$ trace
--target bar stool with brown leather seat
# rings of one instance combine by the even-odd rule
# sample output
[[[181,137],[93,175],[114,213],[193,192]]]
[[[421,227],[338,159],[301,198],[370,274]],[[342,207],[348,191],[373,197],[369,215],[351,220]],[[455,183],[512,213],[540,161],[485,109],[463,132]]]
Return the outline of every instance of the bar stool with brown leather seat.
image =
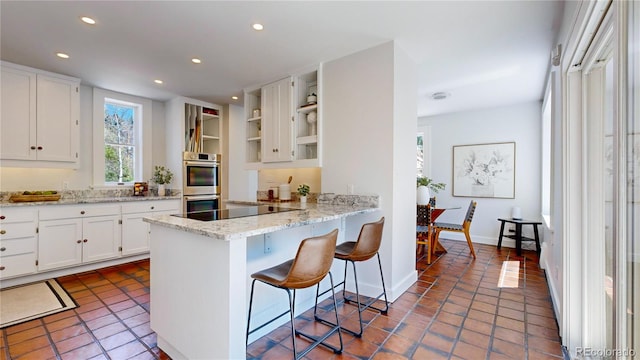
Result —
[[[290,314],[291,331],[294,360],[303,357],[315,347],[321,344],[333,350],[335,354],[340,354],[343,348],[342,337],[337,311],[337,305],[334,292],[332,291],[333,302],[336,315],[336,323],[322,336],[316,337],[303,333],[295,329],[295,299],[296,289],[301,289],[311,287],[315,285],[319,287],[319,283],[329,274],[331,289],[335,288],[330,270],[336,248],[338,230],[336,229],[327,234],[305,239],[300,244],[295,258],[273,267],[255,273],[250,276],[254,279],[252,282],[248,316],[246,340],[247,344],[249,335],[285,315]],[[286,290],[289,297],[289,310],[283,313],[254,329],[250,330],[251,313],[255,281],[259,281],[268,285]],[[313,341],[310,345],[298,354],[296,346],[296,334]],[[338,348],[324,342],[327,338],[337,332],[339,336],[340,344]],[[293,298],[290,291],[293,290]]]
[[[343,286],[342,294],[345,303],[357,302],[360,328],[358,332],[342,327],[342,330],[347,332],[357,337],[361,337],[363,332],[362,312],[371,307],[386,316],[389,307],[386,292],[381,264],[379,250],[381,244],[384,222],[385,218],[383,217],[378,221],[364,224],[361,229],[357,241],[350,241],[342,243],[337,246],[334,257],[340,260],[345,260],[345,267],[344,280],[335,287]],[[377,254],[383,292],[375,298],[371,298],[366,304],[361,305],[355,262],[365,261],[370,259]],[[348,261],[352,264],[354,275],[356,294],[355,300],[346,296],[347,265]],[[321,319],[317,315],[317,295],[314,315],[315,319],[329,325],[335,325],[334,323]],[[372,305],[384,295],[385,308],[383,309]],[[321,295],[333,289],[330,289],[319,295]]]

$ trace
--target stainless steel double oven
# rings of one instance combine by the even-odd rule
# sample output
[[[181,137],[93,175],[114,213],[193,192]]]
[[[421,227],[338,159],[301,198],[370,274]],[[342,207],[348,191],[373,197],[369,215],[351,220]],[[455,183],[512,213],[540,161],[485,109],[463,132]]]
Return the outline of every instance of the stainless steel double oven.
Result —
[[[220,168],[221,154],[212,154],[188,152],[183,152],[183,213],[198,211],[215,210],[220,208]]]

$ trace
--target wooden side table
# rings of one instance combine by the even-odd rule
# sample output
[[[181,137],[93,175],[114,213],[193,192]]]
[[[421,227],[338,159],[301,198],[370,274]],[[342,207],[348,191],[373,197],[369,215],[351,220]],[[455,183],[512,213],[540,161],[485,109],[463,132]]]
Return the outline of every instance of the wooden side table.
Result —
[[[502,218],[497,218],[501,223],[500,234],[498,243],[496,248],[500,249],[503,237],[507,237],[515,240],[516,246],[517,255],[521,257],[521,245],[522,241],[535,241],[537,253],[539,257],[541,251],[539,239],[538,226],[542,224],[542,222],[527,220],[520,219]],[[522,236],[522,225],[532,225],[533,227],[535,237],[534,239]],[[510,223],[515,224],[516,228],[515,235],[504,234],[505,223]]]

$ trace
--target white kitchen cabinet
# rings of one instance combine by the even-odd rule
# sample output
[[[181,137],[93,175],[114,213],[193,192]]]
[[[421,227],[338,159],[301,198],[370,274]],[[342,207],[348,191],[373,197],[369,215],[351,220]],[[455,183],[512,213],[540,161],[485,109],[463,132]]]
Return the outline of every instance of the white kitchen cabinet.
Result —
[[[0,208],[0,279],[36,273],[37,214],[37,211],[33,209],[20,209]]]
[[[174,174],[178,174],[173,185],[182,189],[182,170],[183,152],[187,151],[192,152],[216,154],[222,154],[224,137],[223,136],[223,116],[222,107],[218,105],[184,97],[178,97],[166,102],[166,155],[167,165]]]
[[[171,214],[175,214],[180,212],[180,200],[163,200],[161,201],[144,201],[127,203],[122,205],[122,255],[125,256],[142,253],[149,252],[150,230],[150,224],[143,221],[143,218],[154,215]]]
[[[262,87],[261,102],[262,130],[262,147],[261,154],[262,162],[279,162],[292,161],[294,157],[293,150],[293,138],[292,93],[292,87],[293,83],[291,78],[286,78],[279,81],[266,85]]]
[[[38,270],[41,271],[116,258],[120,255],[119,249],[121,244],[120,217],[120,205],[73,205],[71,206],[46,206],[40,210],[38,250]]]
[[[246,169],[317,167],[321,166],[322,144],[322,108],[321,65],[283,80],[257,88],[244,89],[244,101],[246,125]],[[307,97],[314,93],[316,97],[315,102],[310,102]],[[259,114],[253,111],[259,109]]]
[[[57,164],[77,163],[79,138],[79,79],[51,73],[6,62],[1,62],[1,77],[0,159],[12,161],[6,165],[27,166],[37,166],[29,161],[38,161],[42,164]]]

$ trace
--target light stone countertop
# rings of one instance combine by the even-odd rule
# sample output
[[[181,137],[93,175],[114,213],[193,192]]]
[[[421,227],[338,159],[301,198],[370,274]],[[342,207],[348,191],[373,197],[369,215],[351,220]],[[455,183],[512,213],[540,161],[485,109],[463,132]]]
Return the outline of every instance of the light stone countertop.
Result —
[[[202,221],[168,215],[162,215],[146,217],[142,220],[150,223],[226,241],[248,237],[311,224],[342,218],[349,216],[374,212],[379,208],[370,204],[321,204],[311,203],[303,204],[295,203],[277,204],[277,206],[299,208],[300,210],[269,214],[250,216],[231,219],[210,221]]]
[[[24,202],[13,202],[6,200],[0,201],[0,207],[16,207],[37,206],[60,205],[89,204],[111,203],[118,202],[144,201],[163,200],[180,200],[183,198],[179,195],[173,195],[171,196],[129,196],[107,197],[83,198],[64,198],[64,197],[57,201]]]

